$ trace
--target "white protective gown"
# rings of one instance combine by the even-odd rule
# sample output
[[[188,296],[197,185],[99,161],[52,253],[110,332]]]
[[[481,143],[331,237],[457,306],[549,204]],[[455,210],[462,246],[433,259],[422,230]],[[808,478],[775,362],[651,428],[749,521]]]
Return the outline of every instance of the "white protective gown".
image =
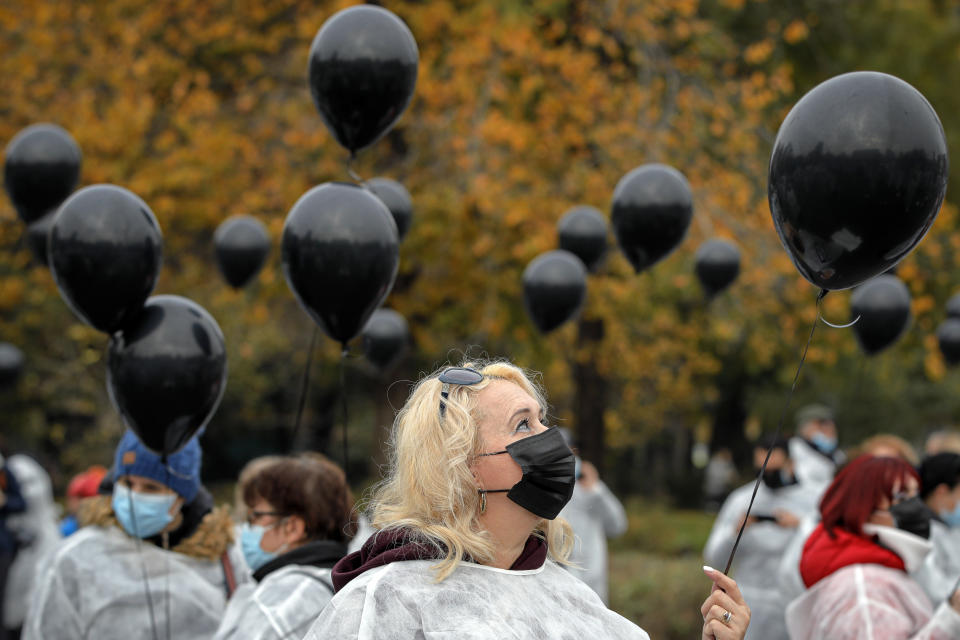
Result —
[[[213,640],[261,640],[300,639],[332,598],[334,589],[330,577],[331,569],[311,566],[289,565],[268,574],[259,584],[249,582],[239,587],[230,600],[223,620]]]
[[[649,636],[633,623],[606,608],[595,592],[548,559],[539,569],[513,571],[464,562],[442,583],[435,582],[434,560],[396,562],[369,570],[352,580],[336,595],[311,628],[303,640],[408,640],[412,638],[435,640],[528,640],[532,639],[575,640],[624,639],[649,640]]]
[[[602,481],[598,481],[591,489],[585,489],[579,481],[576,485],[571,499],[558,516],[567,520],[571,526],[576,537],[574,548],[569,559],[573,565],[562,567],[582,580],[600,596],[604,603],[609,603],[608,588],[608,570],[607,539],[622,535],[627,530],[627,518],[623,506]]]
[[[911,575],[923,588],[932,602],[938,604],[947,600],[960,580],[960,527],[950,527],[938,521],[932,521],[931,527],[930,541],[933,545],[933,551],[925,558],[923,566]]]
[[[774,523],[762,521],[746,527],[738,548],[731,574],[737,581],[740,589],[751,610],[751,620],[746,636],[747,640],[786,640],[787,634],[783,613],[785,602],[781,594],[778,573],[784,551],[797,534],[797,529],[781,527]],[[705,563],[722,571],[736,539],[738,525],[748,506],[754,486],[752,482],[735,490],[726,500],[718,515],[704,551]],[[772,515],[778,510],[787,510],[802,520],[815,510],[823,489],[797,484],[774,490],[761,483],[751,514]]]
[[[24,621],[36,576],[44,559],[52,553],[61,538],[58,522],[58,510],[54,502],[51,480],[48,474],[34,459],[22,454],[16,454],[5,461],[16,477],[27,507],[26,511],[8,516],[6,523],[23,540],[29,541],[27,546],[20,548],[9,572],[3,607],[4,625],[8,628],[19,628]]]
[[[837,468],[837,462],[823,455],[802,438],[794,437],[789,440],[789,457],[793,462],[796,476],[802,484],[824,485],[824,489],[833,481]]]
[[[88,526],[64,540],[54,553],[43,575],[38,576],[38,583],[23,631],[23,640],[75,639],[128,640],[153,637],[150,615],[152,610],[158,637],[185,640],[208,640],[216,630],[227,606],[221,564],[162,549],[148,542],[138,542],[115,527]],[[148,579],[151,607],[148,603],[144,581],[144,571]]]
[[[786,616],[790,640],[947,640],[960,638],[960,614],[945,603],[940,605],[935,611],[920,586],[901,571],[873,564],[859,564],[846,567],[823,579],[788,606]]]

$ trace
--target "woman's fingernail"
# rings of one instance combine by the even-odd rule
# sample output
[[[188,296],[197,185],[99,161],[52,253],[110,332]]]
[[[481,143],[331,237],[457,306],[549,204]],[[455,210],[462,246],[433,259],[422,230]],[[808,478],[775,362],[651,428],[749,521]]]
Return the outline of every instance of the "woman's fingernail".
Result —
[[[713,573],[717,571],[711,567],[707,565],[703,565],[703,571],[708,574]]]

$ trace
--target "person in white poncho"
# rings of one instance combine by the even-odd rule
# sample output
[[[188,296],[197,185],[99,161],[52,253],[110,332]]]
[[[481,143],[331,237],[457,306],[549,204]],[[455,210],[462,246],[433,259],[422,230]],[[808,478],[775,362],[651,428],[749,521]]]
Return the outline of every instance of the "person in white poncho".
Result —
[[[497,362],[447,368],[418,383],[395,421],[389,474],[374,494],[370,511],[376,532],[360,550],[339,561],[332,573],[337,593],[304,638],[311,640],[429,638],[433,640],[541,638],[564,639],[603,638],[649,638],[641,628],[606,608],[594,591],[558,566],[568,556],[572,543],[569,525],[555,518],[571,496],[575,480],[574,457],[557,430],[543,426],[545,399],[527,375],[512,364]],[[733,580],[709,569],[716,588],[704,604],[703,639],[742,639],[751,616]]]

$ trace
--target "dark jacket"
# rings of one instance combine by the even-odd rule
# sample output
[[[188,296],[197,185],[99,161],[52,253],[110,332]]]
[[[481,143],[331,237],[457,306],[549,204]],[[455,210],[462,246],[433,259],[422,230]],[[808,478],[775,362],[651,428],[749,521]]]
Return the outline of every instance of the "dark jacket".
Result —
[[[0,489],[6,499],[0,509],[0,555],[12,555],[16,553],[17,547],[17,539],[14,533],[8,529],[6,522],[8,515],[22,512],[26,510],[26,504],[15,476],[10,469],[3,467],[0,471]]]

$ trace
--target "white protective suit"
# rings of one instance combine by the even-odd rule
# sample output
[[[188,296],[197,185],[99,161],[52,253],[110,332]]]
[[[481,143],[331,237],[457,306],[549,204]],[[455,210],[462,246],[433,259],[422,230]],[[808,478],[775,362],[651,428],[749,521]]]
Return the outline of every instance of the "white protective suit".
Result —
[[[948,599],[960,579],[960,527],[950,527],[934,519],[931,523],[930,541],[933,545],[933,551],[925,558],[923,566],[911,575],[923,588],[932,602],[938,604]]]
[[[817,511],[807,515],[801,521],[792,538],[783,551],[778,570],[778,580],[780,587],[780,594],[784,605],[799,597],[807,590],[800,572],[800,563],[803,553],[804,546],[811,533],[816,529],[821,520],[821,514]]]
[[[49,475],[34,459],[22,454],[16,454],[5,461],[15,475],[27,507],[25,512],[8,516],[6,521],[9,528],[16,533],[21,540],[27,541],[27,546],[20,548],[9,572],[3,605],[4,625],[8,628],[19,628],[24,622],[35,579],[41,564],[53,551],[61,538],[58,522],[58,510],[53,498],[52,484]]]
[[[788,637],[783,613],[785,603],[780,592],[778,573],[784,550],[797,534],[797,529],[781,527],[773,522],[760,521],[745,529],[737,551],[731,575],[737,580],[740,590],[751,609],[751,620],[746,636],[746,640],[783,640]],[[751,482],[735,490],[726,500],[718,515],[704,551],[705,563],[722,571],[736,539],[738,525],[748,505],[755,485]],[[772,516],[778,510],[788,511],[802,520],[816,509],[823,488],[810,488],[800,483],[773,490],[761,482],[751,514]]]
[[[268,574],[259,584],[248,582],[239,587],[230,600],[222,622],[213,640],[277,640],[294,638],[300,640],[332,597],[334,589],[330,577],[331,569],[300,565],[288,565]]]
[[[373,527],[369,519],[365,513],[361,513],[358,518],[357,526],[357,530],[355,534],[348,544],[347,553],[352,553],[361,549],[362,545],[377,531]]]
[[[571,499],[558,516],[567,520],[571,526],[576,537],[575,545],[569,559],[573,566],[563,566],[572,574],[582,580],[598,594],[605,604],[609,603],[608,588],[608,570],[607,539],[622,535],[627,530],[627,518],[623,506],[602,481],[597,480],[596,484],[590,489],[585,489],[579,481],[576,485]]]
[[[633,623],[606,608],[595,592],[548,559],[539,569],[513,571],[464,562],[444,582],[436,583],[431,559],[393,563],[368,570],[348,583],[333,599],[314,624],[303,640],[395,640],[417,638],[432,640],[525,640],[534,639],[573,640],[626,639],[649,640],[649,636]]]
[[[795,436],[789,440],[789,456],[794,464],[794,471],[801,484],[812,485],[823,485],[824,489],[833,481],[837,468],[837,462],[821,453],[810,444],[801,438]],[[836,457],[845,458],[842,454]]]
[[[920,586],[901,571],[873,564],[857,564],[844,567],[816,584],[787,608],[786,617],[791,640],[947,640],[960,638],[960,614],[944,602],[935,611]]]
[[[48,640],[54,638],[117,640],[152,638],[151,611],[155,620],[158,638],[170,637],[179,640],[208,640],[217,629],[226,606],[223,570],[220,563],[162,549],[149,542],[135,540],[116,527],[87,526],[63,541],[56,550],[44,574],[40,576],[23,631],[23,640]],[[148,603],[144,581],[144,571],[147,575],[152,608]],[[169,637],[167,631],[169,609]]]

